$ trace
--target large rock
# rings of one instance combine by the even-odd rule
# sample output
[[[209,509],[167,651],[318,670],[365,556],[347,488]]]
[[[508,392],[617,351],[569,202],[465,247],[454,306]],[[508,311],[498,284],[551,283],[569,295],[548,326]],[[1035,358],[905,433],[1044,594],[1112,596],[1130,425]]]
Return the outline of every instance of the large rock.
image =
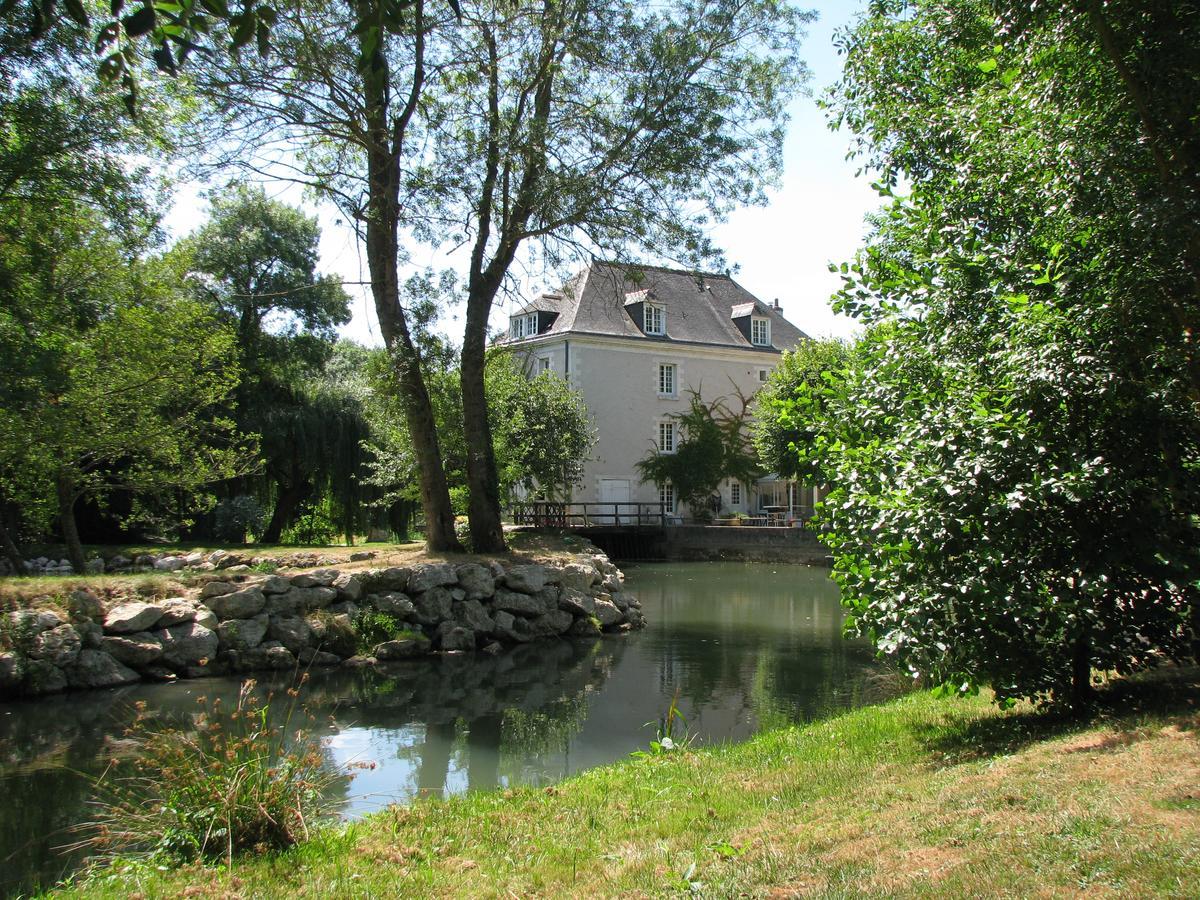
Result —
[[[587,594],[577,589],[564,586],[558,601],[559,609],[580,617],[591,617],[594,613],[594,599]]]
[[[334,666],[339,665],[342,661],[341,657],[333,653],[314,649],[312,647],[301,650],[297,656],[300,663],[307,666],[320,667]]]
[[[368,596],[368,605],[382,612],[404,619],[412,619],[415,614],[415,608],[411,598],[402,593],[396,592],[388,592],[380,594],[373,594]]]
[[[237,586],[231,583],[218,581],[212,581],[203,586],[200,593],[200,599],[205,600],[210,598],[229,594],[237,590]]]
[[[221,649],[243,651],[255,648],[263,641],[269,626],[269,618],[265,615],[261,615],[254,618],[238,619],[232,619],[221,622],[218,626],[217,631]]]
[[[383,570],[373,572],[365,575],[370,590],[387,590],[403,592],[407,591],[412,570],[410,567],[390,567]]]
[[[461,651],[474,650],[476,645],[475,633],[470,629],[450,621],[446,621],[441,623],[435,631],[434,642],[437,647],[444,651]]]
[[[376,659],[383,660],[395,660],[409,658],[415,656],[423,655],[428,652],[430,644],[428,640],[422,636],[384,642],[374,648],[373,654]]]
[[[74,626],[79,634],[82,648],[87,649],[98,649],[101,645],[104,633],[102,626],[95,622],[88,620],[82,620],[77,622]]]
[[[61,617],[52,610],[44,610],[24,609],[13,611],[8,614],[10,634],[18,641],[30,640],[39,633],[57,627],[63,623]]]
[[[564,590],[568,590],[587,592],[592,585],[600,580],[601,576],[599,571],[592,565],[578,562],[567,563],[559,573],[559,582]]]
[[[164,662],[176,669],[184,669],[215,657],[219,648],[219,639],[217,633],[197,620],[158,631],[154,634],[162,644]]]
[[[308,617],[307,621],[313,641],[318,649],[342,657],[351,657],[357,653],[357,634],[350,616],[344,614],[332,615],[325,612],[319,612]]]
[[[523,643],[532,640],[535,635],[527,619],[516,617],[506,611],[500,610],[493,614],[496,636],[502,640],[511,643]]]
[[[416,596],[413,600],[413,620],[424,625],[436,625],[451,616],[453,597],[450,591],[443,587],[433,587]]]
[[[271,620],[267,632],[267,636],[270,640],[277,641],[294,654],[298,654],[310,645],[313,638],[311,630],[308,624],[304,619],[297,617],[280,617]]]
[[[432,563],[415,566],[408,580],[407,592],[411,594],[427,591],[433,588],[456,584],[458,579],[454,566],[447,563]]]
[[[342,574],[335,579],[331,586],[337,590],[338,599],[343,602],[347,601],[357,603],[364,596],[364,586],[361,580],[352,574]]]
[[[60,692],[66,688],[69,682],[67,674],[48,660],[40,660],[26,659],[24,666],[24,675],[23,688],[24,692],[33,695],[37,695]],[[81,651],[81,657],[84,653],[91,654],[97,654],[107,660],[111,658],[97,650]]]
[[[568,630],[567,634],[579,637],[590,637],[600,635],[601,629],[597,621],[593,618],[577,618]]]
[[[304,589],[294,588],[289,588],[286,592],[280,593],[267,594],[263,612],[273,617],[278,616],[296,616],[306,611],[306,606]]]
[[[103,615],[103,605],[100,599],[91,591],[87,589],[79,589],[71,592],[68,598],[68,613],[74,619],[85,618],[95,620],[101,619]]]
[[[533,564],[514,566],[508,569],[503,578],[503,583],[513,590],[530,594],[535,594],[543,589],[547,582],[547,571],[544,566]]]
[[[602,584],[603,588],[606,592],[615,593],[621,591],[624,582],[623,575],[617,571],[617,573],[606,575]]]
[[[141,679],[138,673],[124,665],[102,650],[81,650],[77,662],[63,671],[71,688],[92,688],[109,687],[137,682]]]
[[[218,621],[216,614],[206,606],[202,605],[197,607],[194,622],[208,629],[215,631]]]
[[[529,625],[535,635],[541,636],[565,634],[574,622],[574,617],[568,612],[556,609],[529,621]]]
[[[474,563],[459,565],[456,570],[458,585],[463,589],[467,600],[478,600],[491,597],[494,592],[495,580],[491,570],[484,566]]]
[[[452,610],[453,621],[458,624],[480,635],[491,635],[495,629],[495,623],[478,599],[469,599],[453,603]]]
[[[156,624],[156,628],[166,628],[194,620],[197,612],[196,606],[189,600],[180,597],[172,598],[162,601],[161,606],[163,612]]]
[[[259,614],[264,608],[266,601],[265,595],[256,586],[206,599],[207,605],[217,616],[221,620],[242,620],[249,619]]]
[[[550,611],[545,602],[541,599],[522,593],[501,588],[496,591],[491,605],[493,609],[500,610],[528,617],[535,617]]]
[[[608,627],[616,625],[623,621],[624,616],[620,609],[609,600],[601,599],[596,599],[594,606],[594,616],[600,623],[602,627]]]
[[[338,596],[335,588],[319,585],[307,587],[294,587],[287,596],[295,595],[300,601],[302,609],[307,610],[323,609],[335,602]]]
[[[299,588],[330,587],[338,576],[337,572],[333,570],[317,570],[312,572],[299,574],[291,576],[290,580],[293,587]]]
[[[233,652],[230,656],[232,665],[235,671],[248,672],[266,670],[275,670],[280,671],[294,668],[297,664],[297,659],[287,648],[275,642],[271,642],[258,647]]]
[[[30,659],[47,661],[60,668],[75,662],[81,650],[81,639],[75,628],[68,624],[63,624],[40,633],[32,640],[28,653]]]
[[[163,642],[156,636],[148,632],[140,632],[135,634],[108,636],[103,638],[101,648],[123,664],[136,668],[143,668],[161,659],[164,653]]]
[[[115,634],[141,632],[155,625],[163,614],[163,609],[160,605],[140,602],[133,602],[120,605],[110,610],[106,616],[103,624],[106,632]]]
[[[184,568],[187,564],[185,558],[176,556],[166,556],[154,561],[153,566],[156,570],[170,572],[178,571]]]
[[[289,579],[278,575],[270,575],[257,585],[262,592],[268,595],[285,593],[292,589],[292,584]]]

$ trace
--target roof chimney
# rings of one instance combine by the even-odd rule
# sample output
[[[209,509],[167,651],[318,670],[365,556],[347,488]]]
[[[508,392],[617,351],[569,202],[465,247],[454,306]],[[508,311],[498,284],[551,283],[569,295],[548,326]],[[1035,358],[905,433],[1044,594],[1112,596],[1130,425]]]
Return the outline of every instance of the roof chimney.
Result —
[[[773,302],[773,307],[776,311],[780,311],[782,307],[778,298],[775,298]]]

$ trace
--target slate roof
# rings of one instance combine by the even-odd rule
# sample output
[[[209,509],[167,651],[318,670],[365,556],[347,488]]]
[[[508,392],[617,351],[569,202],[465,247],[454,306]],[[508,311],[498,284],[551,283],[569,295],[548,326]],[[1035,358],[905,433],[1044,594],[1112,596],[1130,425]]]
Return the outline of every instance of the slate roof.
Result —
[[[561,298],[545,294],[522,309],[554,310],[561,314],[538,338],[569,333],[628,337],[647,341],[735,347],[760,351],[772,349],[753,346],[734,321],[734,315],[754,314],[771,320],[771,347],[776,350],[791,349],[808,336],[782,317],[782,313],[759,300],[727,275],[598,261],[579,273],[560,290]],[[635,304],[647,300],[666,309],[666,335],[644,335],[635,310],[642,309]]]

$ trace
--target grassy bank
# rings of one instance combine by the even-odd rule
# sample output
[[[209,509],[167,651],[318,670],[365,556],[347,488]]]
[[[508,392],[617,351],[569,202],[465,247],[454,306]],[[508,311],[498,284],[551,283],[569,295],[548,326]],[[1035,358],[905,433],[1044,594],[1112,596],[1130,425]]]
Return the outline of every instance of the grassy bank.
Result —
[[[588,772],[555,787],[470,795],[388,810],[354,826],[324,832],[307,845],[280,855],[244,860],[229,870],[198,867],[166,872],[145,864],[125,863],[95,872],[73,890],[81,895],[226,897],[659,895],[692,892],[707,896],[1008,895],[1193,896],[1200,881],[1200,671],[1161,673],[1137,684],[1119,684],[1106,692],[1105,711],[1090,722],[1055,722],[1027,708],[1001,713],[982,698],[946,701],[920,694],[811,725],[768,733],[741,745],[638,759]]]

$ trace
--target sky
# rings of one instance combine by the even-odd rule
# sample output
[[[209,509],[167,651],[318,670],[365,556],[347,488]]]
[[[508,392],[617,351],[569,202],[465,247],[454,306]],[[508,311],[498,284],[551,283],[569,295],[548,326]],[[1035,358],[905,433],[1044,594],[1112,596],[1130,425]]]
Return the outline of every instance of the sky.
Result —
[[[826,0],[799,5],[817,10],[818,18],[809,28],[800,53],[812,72],[807,94],[792,101],[784,154],[784,171],[779,188],[769,193],[767,206],[740,209],[711,231],[717,245],[723,249],[737,281],[766,303],[778,299],[785,317],[811,336],[850,336],[856,330],[852,320],[833,314],[828,301],[841,282],[827,267],[851,259],[866,233],[865,216],[880,205],[865,176],[856,177],[857,163],[845,158],[850,136],[830,131],[815,99],[840,76],[841,61],[833,47],[834,31],[849,24],[866,0]],[[321,272],[339,275],[346,282],[366,281],[366,264],[352,230],[341,223],[335,210],[311,207],[294,187],[267,184],[269,195],[316,212],[322,225]],[[202,225],[208,211],[201,184],[182,187],[165,225],[171,235],[182,236]],[[371,346],[382,343],[368,290],[351,284],[345,286],[352,299],[352,321],[342,328],[343,337]],[[413,250],[412,269],[452,267],[456,260],[433,250],[417,248]],[[440,326],[452,339],[461,340],[461,309],[442,318]],[[493,325],[504,325],[509,310],[498,308]],[[530,289],[552,289],[558,285],[533,282]]]

